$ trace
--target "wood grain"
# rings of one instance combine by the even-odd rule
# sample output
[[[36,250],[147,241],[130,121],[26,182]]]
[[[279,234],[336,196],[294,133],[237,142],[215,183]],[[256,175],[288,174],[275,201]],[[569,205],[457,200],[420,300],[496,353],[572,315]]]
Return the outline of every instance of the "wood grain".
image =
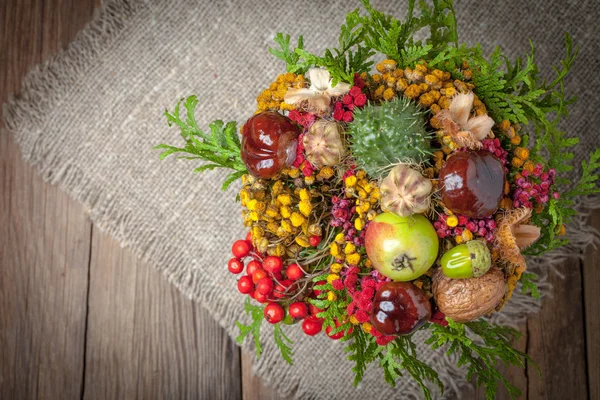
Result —
[[[560,267],[560,271],[565,275],[564,280],[551,273],[549,279],[554,288],[552,296],[544,299],[541,313],[528,317],[528,354],[540,366],[541,376],[537,374],[532,366],[528,365],[528,391],[530,399],[584,399],[588,397],[588,388],[586,368],[585,320],[583,307],[582,278],[580,260],[574,257]]]
[[[81,396],[88,278],[88,264],[91,224],[85,216],[82,207],[57,188],[46,185],[33,169],[22,160],[20,152],[12,137],[3,132],[0,136],[0,268],[0,399],[52,398],[73,399]],[[9,92],[15,92],[28,69],[43,59],[44,55],[55,52],[60,46],[60,39],[69,41],[90,17],[93,5],[82,1],[79,15],[71,15],[65,6],[54,11],[70,29],[64,32],[57,23],[49,26],[42,23],[46,18],[41,1],[22,1],[17,8],[14,2],[0,4],[0,101],[5,102]]]
[[[121,249],[116,241],[94,229],[90,271],[89,320],[85,377],[84,399],[124,398],[161,399],[198,398],[215,399],[241,399],[241,376],[239,350],[221,327],[200,307],[184,297],[155,270],[148,264],[138,259],[129,251]]]
[[[31,399],[40,397],[70,399],[79,398],[81,392],[88,279],[89,238],[91,225],[80,206],[57,188],[46,185],[31,167],[24,163],[10,135],[0,135],[0,174],[2,178],[0,200],[0,280],[0,399]]]
[[[242,373],[243,395],[243,400],[281,400],[289,398],[279,394],[277,391],[270,387],[265,385],[261,379],[253,374],[252,369],[252,365],[255,355],[251,354],[242,353]]]
[[[592,399],[600,399],[600,308],[599,304],[600,294],[600,259],[597,248],[590,247],[586,250],[583,266],[584,307],[585,311],[587,355],[587,373],[589,385],[589,397]],[[590,219],[590,224],[600,230],[600,210],[596,210],[592,215]]]

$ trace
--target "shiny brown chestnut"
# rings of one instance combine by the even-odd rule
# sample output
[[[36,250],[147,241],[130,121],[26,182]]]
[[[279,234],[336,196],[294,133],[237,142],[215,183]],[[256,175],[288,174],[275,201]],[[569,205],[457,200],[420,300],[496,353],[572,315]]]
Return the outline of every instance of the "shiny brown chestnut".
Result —
[[[296,149],[300,132],[298,127],[291,119],[276,112],[263,112],[252,117],[244,124],[242,134],[241,157],[250,174],[260,178],[272,178],[284,168],[292,165],[296,157]]]
[[[445,206],[454,213],[460,214],[473,218],[481,218],[488,217],[494,214],[498,208],[502,199],[505,183],[505,173],[503,163],[488,151],[462,151],[454,154],[447,159],[440,172],[439,177],[442,200]]]
[[[408,282],[388,282],[381,287],[377,292],[374,299],[371,320],[372,325],[381,333],[387,335],[407,335],[412,333],[419,329],[422,325],[430,319],[432,312],[431,304],[424,291]]]

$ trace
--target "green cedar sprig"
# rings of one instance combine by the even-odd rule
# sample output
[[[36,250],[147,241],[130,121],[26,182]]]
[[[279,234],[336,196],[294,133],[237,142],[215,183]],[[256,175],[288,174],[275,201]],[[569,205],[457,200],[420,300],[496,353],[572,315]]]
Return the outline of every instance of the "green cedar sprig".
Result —
[[[353,361],[355,365],[351,368],[355,375],[354,382],[353,382],[356,387],[362,380],[368,364],[376,360],[379,354],[383,351],[383,347],[378,345],[373,336],[364,332],[357,327],[351,334],[344,336],[341,340],[349,342],[345,348],[345,352],[349,353],[348,360]]]
[[[417,358],[416,346],[413,342],[411,336],[401,336],[384,346],[378,345],[374,336],[366,333],[361,329],[354,329],[352,333],[342,339],[349,342],[344,351],[350,353],[348,359],[356,364],[352,369],[355,374],[354,384],[356,385],[362,381],[368,364],[377,360],[384,373],[384,379],[394,388],[397,380],[407,374],[411,376],[419,385],[427,399],[431,399],[431,393],[425,382],[435,383],[443,392],[443,386],[436,371]]]
[[[431,336],[426,342],[436,349],[448,345],[447,355],[459,354],[458,366],[466,365],[468,369],[466,380],[469,380],[476,375],[478,387],[484,384],[486,399],[491,400],[495,398],[499,381],[503,384],[512,398],[521,395],[520,390],[511,384],[496,368],[498,359],[506,365],[510,364],[525,368],[527,362],[531,362],[539,372],[538,367],[527,354],[512,347],[511,341],[516,340],[520,337],[520,333],[509,327],[491,324],[482,319],[464,324],[455,322],[447,317],[448,326],[444,327],[438,324],[430,324]],[[472,339],[473,335],[478,336],[478,339]]]
[[[522,293],[526,294],[528,293],[535,299],[540,299],[541,294],[537,285],[535,282],[538,276],[534,273],[526,272],[521,275],[520,280],[522,284]]]
[[[236,325],[240,329],[240,334],[236,338],[236,342],[241,345],[249,334],[252,334],[256,350],[256,357],[259,358],[263,350],[260,341],[260,330],[264,317],[264,306],[256,306],[251,304],[249,296],[244,303],[244,309],[247,315],[250,315],[252,322],[248,325],[243,324],[237,320]]]
[[[324,282],[329,274],[327,273],[313,278],[313,282],[318,283],[312,288],[321,292],[316,299],[308,299],[309,302],[323,311],[317,314],[317,317],[323,319],[323,328],[332,327],[331,333],[332,335],[343,331],[347,334],[353,326],[350,322],[340,323],[347,318],[347,313],[346,308],[351,303],[352,299],[349,293],[344,289],[339,291],[334,289],[332,284]],[[336,296],[336,301],[328,301],[328,292],[333,292]],[[336,327],[336,321],[340,325]]]
[[[237,321],[236,324],[241,333],[236,337],[236,342],[241,345],[247,336],[251,334],[255,345],[257,360],[261,356],[263,349],[260,340],[260,330],[262,323],[264,320],[264,310],[265,306],[258,306],[251,304],[249,296],[244,303],[244,309],[247,315],[250,315],[252,322],[247,325]],[[283,359],[291,365],[293,365],[293,359],[292,361],[293,352],[291,346],[293,342],[283,331],[280,323],[272,325],[274,326],[274,341],[279,349]]]
[[[292,356],[293,358],[293,352],[291,346],[294,342],[282,331],[281,323],[274,324],[274,340],[279,349],[283,359],[289,364],[293,365]]]
[[[355,72],[368,70],[374,63],[367,60],[373,56],[375,52],[362,44],[363,29],[360,24],[357,10],[347,15],[345,24],[341,25],[338,47],[330,49],[326,49],[323,56],[316,55],[305,50],[302,35],[298,40],[298,46],[292,50],[290,46],[290,35],[277,34],[274,39],[281,49],[270,48],[269,51],[276,57],[286,62],[288,72],[303,74],[312,66],[325,68],[330,72],[334,85],[341,81],[352,83]]]
[[[458,39],[456,19],[452,0],[434,0],[431,7],[424,1],[420,1],[418,5],[420,12],[419,16],[415,15],[416,0],[409,0],[407,13],[404,22],[371,7],[369,0],[362,0],[362,4],[368,14],[359,18],[365,33],[364,39],[366,47],[373,49],[391,59],[395,60],[401,66],[410,66],[421,59],[428,58],[446,49],[450,46],[458,47]],[[429,27],[430,35],[425,44],[413,41],[413,35],[424,27]]]
[[[165,111],[169,126],[176,125],[181,129],[181,136],[185,142],[185,147],[178,147],[165,144],[158,145],[153,149],[163,149],[161,160],[172,154],[186,154],[177,158],[206,161],[209,162],[195,169],[194,173],[220,168],[226,168],[234,170],[223,183],[222,190],[226,190],[229,185],[248,172],[241,158],[241,146],[235,121],[225,124],[220,120],[213,121],[210,125],[210,134],[203,132],[196,123],[194,114],[198,101],[197,96],[190,96],[183,103],[186,113],[184,120],[180,113],[181,101],[177,103],[173,112]]]
[[[395,387],[395,381],[399,378],[403,376],[403,371],[407,372],[418,384],[421,388],[426,398],[431,400],[431,394],[429,389],[426,385],[426,381],[436,383],[442,393],[443,391],[443,385],[438,376],[437,372],[428,365],[417,358],[416,346],[412,341],[411,336],[401,336],[386,345],[384,352],[379,353],[380,361],[379,365],[383,368],[385,380],[392,386]]]

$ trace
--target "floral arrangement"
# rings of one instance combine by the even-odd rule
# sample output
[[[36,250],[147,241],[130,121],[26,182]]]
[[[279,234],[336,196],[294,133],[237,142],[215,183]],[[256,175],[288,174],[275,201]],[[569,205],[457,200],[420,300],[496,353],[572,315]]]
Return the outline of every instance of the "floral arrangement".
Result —
[[[311,336],[324,332],[330,339],[345,341],[358,384],[368,363],[377,362],[391,386],[405,373],[413,377],[430,399],[429,381],[442,387],[436,371],[419,359],[412,335],[418,329],[430,331],[426,343],[435,348],[446,346],[448,354],[459,353],[459,365],[468,365],[468,379],[477,374],[478,385],[485,385],[487,398],[493,399],[500,381],[512,397],[521,393],[496,370],[497,361],[523,366],[528,356],[510,345],[518,331],[492,324],[481,317],[501,310],[521,280],[523,292],[539,297],[534,274],[526,272],[525,255],[538,255],[565,244],[565,225],[574,214],[573,198],[598,191],[594,170],[600,167],[600,150],[595,151],[588,162],[583,162],[581,179],[569,190],[561,190],[577,138],[569,138],[557,127],[573,100],[565,96],[563,83],[577,53],[566,34],[566,53],[552,81],[540,80],[532,46],[531,53],[512,62],[498,49],[485,58],[480,47],[459,46],[452,0],[433,0],[433,5],[409,0],[407,16],[403,22],[372,8],[368,0],[363,0],[363,9],[348,14],[339,36],[339,47],[326,50],[322,57],[304,50],[302,35],[293,48],[289,35],[277,34],[271,53],[286,63],[287,69],[257,96],[257,111],[241,128],[241,141],[235,122],[214,121],[206,134],[196,125],[194,113],[198,100],[193,95],[166,113],[169,123],[179,126],[185,147],[159,145],[163,157],[182,152],[185,158],[206,161],[195,172],[224,167],[232,170],[223,184],[223,190],[240,178],[239,200],[248,236],[233,243],[228,269],[237,276],[237,291],[248,296],[245,309],[254,321],[249,325],[238,323],[241,341],[251,334],[260,357],[260,326],[265,320],[274,326],[274,339],[286,360],[292,363],[292,343],[282,330],[289,324]],[[412,34],[426,27],[431,33],[426,41],[416,41]]]

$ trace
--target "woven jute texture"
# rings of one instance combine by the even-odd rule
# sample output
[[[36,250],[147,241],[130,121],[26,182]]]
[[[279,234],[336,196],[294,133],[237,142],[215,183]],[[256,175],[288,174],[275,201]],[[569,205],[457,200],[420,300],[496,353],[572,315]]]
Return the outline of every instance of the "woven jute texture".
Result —
[[[314,52],[335,44],[345,14],[360,5],[354,1],[267,0],[241,1],[154,0],[108,0],[92,22],[63,53],[31,72],[18,97],[4,107],[4,120],[14,133],[27,160],[36,165],[43,176],[86,205],[95,223],[141,256],[149,259],[183,294],[207,307],[232,337],[236,336],[235,320],[242,318],[243,297],[235,291],[235,279],[225,268],[231,243],[244,235],[239,207],[234,200],[237,186],[223,193],[219,190],[224,174],[216,171],[193,176],[194,163],[173,159],[160,162],[154,144],[178,141],[178,131],[168,128],[162,111],[172,108],[178,99],[191,94],[199,95],[198,122],[204,129],[213,118],[242,122],[254,113],[256,95],[285,68],[266,51],[277,31],[305,35],[305,46]],[[563,52],[562,33],[569,30],[581,50],[567,89],[580,97],[565,128],[582,139],[578,157],[599,143],[596,94],[600,92],[597,11],[593,1],[524,1],[467,0],[457,2],[461,40],[471,44],[480,42],[487,53],[499,44],[513,57],[529,50],[529,37],[536,43],[536,56],[544,74],[551,76],[550,63],[557,63]],[[271,341],[265,340],[263,357],[255,363],[255,371],[283,393],[294,393],[300,398],[421,398],[420,391],[410,379],[402,379],[394,390],[382,382],[381,372],[372,368],[358,387],[352,387],[351,364],[346,360],[342,345],[323,336],[308,338],[298,329],[287,329],[294,342],[295,365],[285,365]],[[585,212],[574,223],[571,245],[543,261],[530,259],[530,267],[544,279],[550,269],[569,255],[578,255],[583,247],[594,240],[595,234],[584,224]],[[447,386],[446,398],[470,390],[454,361],[419,345],[420,358],[434,366]],[[514,322],[539,306],[518,293],[497,319]],[[405,2],[374,1],[374,6],[403,18]],[[579,206],[598,206],[597,198],[584,200]],[[425,334],[417,334],[414,341],[421,342]],[[265,338],[270,336],[271,327],[265,327]]]

